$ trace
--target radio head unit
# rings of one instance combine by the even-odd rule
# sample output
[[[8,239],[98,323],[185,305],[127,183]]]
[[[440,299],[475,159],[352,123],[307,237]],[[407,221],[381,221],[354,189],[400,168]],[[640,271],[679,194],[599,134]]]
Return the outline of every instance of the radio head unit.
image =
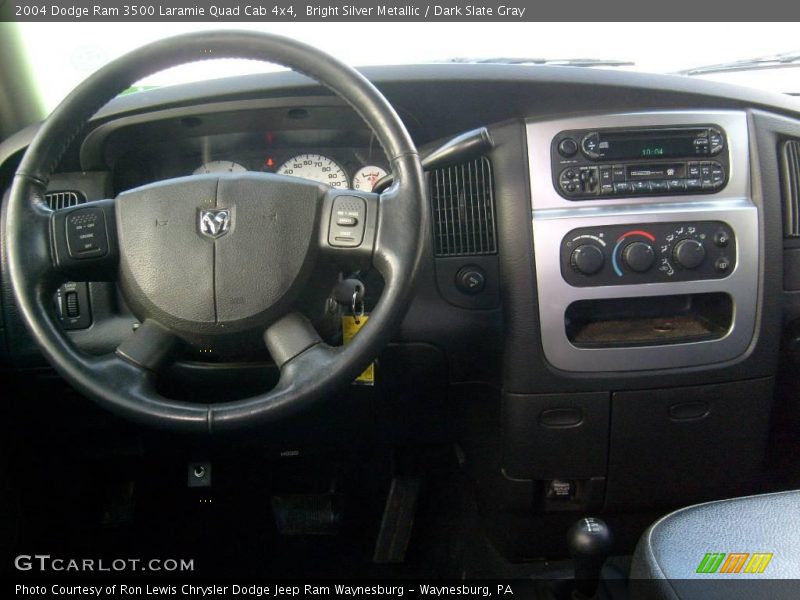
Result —
[[[551,152],[553,183],[560,195],[571,200],[582,200],[598,198],[616,198],[628,195],[679,195],[717,192],[724,188],[728,178],[727,140],[723,128],[713,125],[703,126],[578,130],[560,132],[552,141]]]

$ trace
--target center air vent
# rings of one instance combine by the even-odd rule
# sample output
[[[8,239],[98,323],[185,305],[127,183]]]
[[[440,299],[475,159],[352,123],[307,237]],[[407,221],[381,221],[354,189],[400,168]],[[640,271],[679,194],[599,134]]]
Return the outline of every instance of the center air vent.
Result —
[[[434,252],[436,256],[462,256],[495,254],[497,250],[496,239],[492,168],[487,157],[482,158],[456,166],[435,170],[430,173],[430,197],[432,210],[434,237]]]
[[[782,147],[782,167],[784,214],[784,237],[800,237],[800,141],[792,140],[784,143]]]
[[[71,191],[57,191],[46,193],[45,197],[49,207],[53,210],[57,210],[78,205],[86,202],[86,198],[81,192]]]

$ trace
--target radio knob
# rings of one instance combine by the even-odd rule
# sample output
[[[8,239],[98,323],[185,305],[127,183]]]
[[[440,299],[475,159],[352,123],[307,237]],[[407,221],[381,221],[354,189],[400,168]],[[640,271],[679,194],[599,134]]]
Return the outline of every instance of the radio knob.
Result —
[[[570,138],[565,138],[559,142],[558,147],[558,152],[564,157],[568,158],[573,156],[577,153],[578,149],[578,144],[574,139]]]
[[[603,266],[605,258],[601,249],[593,245],[586,244],[577,247],[572,253],[570,259],[570,263],[573,269],[585,275],[592,275],[600,271]]]
[[[705,256],[705,249],[703,245],[696,240],[690,239],[685,239],[678,242],[673,249],[673,258],[677,264],[686,269],[695,269],[703,263]]]
[[[630,244],[623,249],[622,257],[625,265],[632,270],[636,272],[646,272],[652,267],[655,261],[655,253],[653,247],[647,243],[639,241]]]

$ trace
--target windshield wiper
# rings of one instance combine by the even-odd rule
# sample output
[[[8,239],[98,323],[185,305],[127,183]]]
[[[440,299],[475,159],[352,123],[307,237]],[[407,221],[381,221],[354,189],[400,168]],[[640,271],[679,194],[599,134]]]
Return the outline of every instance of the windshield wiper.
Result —
[[[677,71],[676,74],[690,76],[695,75],[765,69],[791,67],[800,63],[800,51],[790,52],[767,56],[696,67],[685,70]]]
[[[521,58],[501,57],[479,58],[465,58],[457,57],[444,60],[440,62],[453,63],[484,64],[539,65],[554,65],[584,67],[607,66],[619,67],[620,66],[632,66],[636,63],[632,61],[611,59],[579,58],[561,59],[535,58]]]

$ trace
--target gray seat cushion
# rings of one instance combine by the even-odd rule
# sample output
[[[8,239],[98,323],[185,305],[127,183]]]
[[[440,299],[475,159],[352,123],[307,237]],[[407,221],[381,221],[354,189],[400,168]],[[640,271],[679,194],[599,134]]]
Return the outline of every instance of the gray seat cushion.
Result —
[[[800,491],[789,491],[706,503],[685,508],[667,515],[656,522],[644,533],[637,546],[632,562],[630,588],[632,600],[653,598],[673,600],[759,598],[800,598]]]

